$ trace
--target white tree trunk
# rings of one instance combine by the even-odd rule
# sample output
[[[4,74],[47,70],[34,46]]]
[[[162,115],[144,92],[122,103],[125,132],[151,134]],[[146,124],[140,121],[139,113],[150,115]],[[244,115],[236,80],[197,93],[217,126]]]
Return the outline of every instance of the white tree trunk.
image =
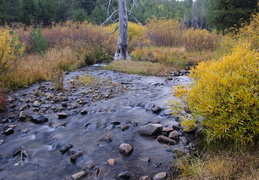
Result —
[[[126,6],[126,0],[118,0],[119,8],[119,33],[117,43],[116,51],[114,56],[114,60],[131,59],[131,58],[128,51],[128,18]]]

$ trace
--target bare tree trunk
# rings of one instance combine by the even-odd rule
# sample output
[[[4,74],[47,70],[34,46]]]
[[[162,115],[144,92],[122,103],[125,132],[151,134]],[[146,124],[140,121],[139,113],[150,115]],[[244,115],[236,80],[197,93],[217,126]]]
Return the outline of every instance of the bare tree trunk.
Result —
[[[128,51],[128,18],[126,6],[126,0],[118,0],[119,8],[119,32],[118,39],[117,43],[116,52],[114,56],[114,60],[131,59],[131,58]]]

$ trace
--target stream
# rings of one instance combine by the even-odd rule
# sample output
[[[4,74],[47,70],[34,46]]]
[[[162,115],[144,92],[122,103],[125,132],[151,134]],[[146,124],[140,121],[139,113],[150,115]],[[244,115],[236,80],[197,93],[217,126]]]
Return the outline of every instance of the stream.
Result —
[[[166,179],[171,179],[174,175],[173,165],[176,161],[177,154],[181,153],[186,154],[192,145],[189,141],[187,136],[182,131],[177,117],[172,116],[168,103],[173,97],[171,92],[173,87],[179,84],[188,84],[192,80],[187,76],[174,76],[171,81],[164,77],[144,76],[134,75],[104,70],[96,66],[90,66],[68,73],[64,77],[64,91],[56,91],[51,82],[43,82],[12,92],[8,93],[8,110],[0,113],[0,180],[43,180],[47,179],[54,180],[86,179],[95,180],[130,179],[135,180],[152,178],[162,172],[166,172]],[[76,85],[76,78],[86,74],[101,79],[105,79],[102,83],[84,87]],[[175,143],[159,141],[157,139],[160,134],[166,136],[174,130],[178,132]],[[132,153],[126,156],[119,152],[119,148],[122,143],[126,143],[134,147]],[[146,132],[158,126],[156,132]]]

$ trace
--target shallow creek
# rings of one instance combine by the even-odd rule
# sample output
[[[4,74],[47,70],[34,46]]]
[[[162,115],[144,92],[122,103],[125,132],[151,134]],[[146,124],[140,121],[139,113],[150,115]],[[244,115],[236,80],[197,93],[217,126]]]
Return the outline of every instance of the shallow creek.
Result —
[[[16,180],[43,180],[47,179],[51,180],[70,179],[73,174],[84,170],[88,172],[82,179],[94,179],[105,180],[118,179],[117,175],[127,170],[130,174],[130,179],[137,180],[144,175],[152,177],[161,172],[166,172],[168,179],[173,176],[172,165],[175,161],[174,150],[178,150],[182,152],[188,152],[190,146],[182,133],[178,143],[171,145],[156,141],[157,136],[143,136],[139,134],[139,129],[148,124],[160,124],[165,128],[179,127],[179,122],[171,115],[168,100],[173,99],[171,92],[173,86],[192,82],[188,76],[178,76],[169,81],[164,77],[143,76],[133,75],[110,71],[102,70],[96,67],[87,67],[68,74],[64,78],[65,88],[70,89],[63,92],[55,92],[50,82],[44,82],[10,93],[8,99],[10,103],[7,111],[0,113],[1,122],[0,127],[1,132],[0,139],[0,180]],[[90,91],[85,87],[70,87],[73,77],[87,74],[100,78],[104,78],[119,86],[115,87],[110,87],[99,90],[94,89]],[[119,153],[119,146],[123,143],[129,143],[135,150],[128,156],[124,156]],[[21,114],[36,116],[41,115],[46,118],[43,123],[36,123],[29,120],[21,120]],[[68,151],[61,154],[60,149],[69,144],[74,146]],[[72,162],[70,152],[81,154]],[[114,159],[115,165],[107,165],[107,159]],[[152,111],[150,106],[162,108],[158,111]],[[13,128],[13,132],[4,133],[7,128]],[[100,96],[101,91],[107,91],[108,95]],[[63,113],[66,117],[59,117],[58,113]],[[56,97],[55,101],[50,99]]]

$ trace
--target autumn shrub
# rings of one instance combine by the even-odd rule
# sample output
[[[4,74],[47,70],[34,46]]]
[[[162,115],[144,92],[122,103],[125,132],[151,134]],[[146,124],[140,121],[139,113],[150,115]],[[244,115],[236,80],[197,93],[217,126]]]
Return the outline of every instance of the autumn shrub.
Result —
[[[244,145],[257,142],[259,135],[259,122],[258,113],[259,105],[258,101],[259,97],[259,53],[250,49],[250,44],[243,44],[235,48],[232,54],[224,56],[223,58],[217,61],[205,62],[200,63],[197,67],[192,69],[191,78],[193,78],[195,82],[192,88],[187,93],[188,106],[193,114],[204,118],[201,123],[205,130],[206,135],[209,142],[216,140],[221,140],[231,142],[233,142],[238,145]]]
[[[181,23],[178,21],[173,19],[165,20],[159,20],[155,18],[151,19],[150,18],[147,22],[147,25],[146,38],[150,40],[153,46],[172,46],[176,47],[178,46],[182,46],[182,42],[181,37],[182,36]]]
[[[214,51],[216,48],[220,40],[220,35],[219,35],[214,32],[210,32],[204,29],[203,30],[190,28],[191,29],[185,29],[183,32],[181,39],[185,48],[189,51],[201,52],[202,51]]]
[[[255,14],[251,17],[251,19],[250,24],[242,27],[237,35],[237,39],[238,38],[240,42],[250,42],[251,44],[251,48],[257,50],[258,52],[259,48],[259,12]]]
[[[24,52],[24,45],[19,41],[19,37],[18,36],[15,32],[11,31],[8,29],[0,29],[0,80],[2,76],[8,73],[16,68],[21,57],[23,56]]]

